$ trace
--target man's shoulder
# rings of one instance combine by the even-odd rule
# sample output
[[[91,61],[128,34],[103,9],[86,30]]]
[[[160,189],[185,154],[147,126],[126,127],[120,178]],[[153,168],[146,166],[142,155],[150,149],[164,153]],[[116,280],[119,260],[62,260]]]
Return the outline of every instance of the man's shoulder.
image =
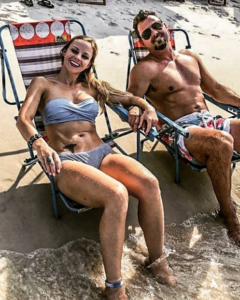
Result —
[[[195,58],[197,59],[198,55],[196,52],[191,49],[181,49],[183,50],[179,50],[178,53],[184,55]]]
[[[158,64],[159,64],[159,60],[158,62],[157,60],[153,55],[149,54],[145,57],[136,65],[134,66],[137,67],[139,69],[145,68],[143,69],[149,69],[149,68],[151,69]]]

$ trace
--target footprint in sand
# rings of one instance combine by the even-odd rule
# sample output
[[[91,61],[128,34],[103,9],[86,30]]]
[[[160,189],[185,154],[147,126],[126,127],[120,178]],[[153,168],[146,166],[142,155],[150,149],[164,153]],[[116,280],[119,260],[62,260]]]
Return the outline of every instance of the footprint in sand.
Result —
[[[128,15],[133,16],[135,17],[136,13],[134,12],[129,11],[128,14]]]
[[[222,60],[220,58],[212,56],[212,58],[218,60]]]
[[[120,26],[118,24],[112,21],[107,24],[112,27],[115,27]]]
[[[220,38],[220,36],[215,34],[212,34],[210,35],[218,38]]]
[[[185,18],[177,14],[176,15],[177,20],[183,20]]]
[[[115,54],[115,55],[119,56],[120,54],[116,52],[110,51],[111,54]]]

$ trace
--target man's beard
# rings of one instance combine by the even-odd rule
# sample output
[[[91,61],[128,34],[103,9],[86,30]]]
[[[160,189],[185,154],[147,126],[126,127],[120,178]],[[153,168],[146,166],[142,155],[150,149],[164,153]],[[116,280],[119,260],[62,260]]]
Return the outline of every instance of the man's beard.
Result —
[[[165,41],[165,42],[161,44],[155,45],[154,49],[157,50],[164,50],[167,46],[167,41]]]
[[[151,42],[152,42],[153,45],[154,43],[154,50],[158,51],[159,50],[163,50],[167,47],[168,41],[164,36],[158,36],[156,37],[154,37]],[[160,41],[159,39],[158,41],[156,40],[160,38],[158,37],[161,37]]]

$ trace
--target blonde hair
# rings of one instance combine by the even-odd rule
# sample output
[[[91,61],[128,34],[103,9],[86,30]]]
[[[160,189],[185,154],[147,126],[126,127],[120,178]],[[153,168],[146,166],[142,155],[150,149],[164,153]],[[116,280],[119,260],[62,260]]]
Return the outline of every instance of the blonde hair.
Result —
[[[80,39],[82,40],[90,43],[93,51],[92,58],[91,58],[89,67],[79,74],[78,78],[78,82],[81,82],[86,84],[89,88],[89,89],[93,89],[97,90],[97,100],[103,112],[104,108],[104,103],[109,101],[109,96],[112,95],[130,95],[130,93],[121,91],[114,88],[107,82],[99,80],[96,76],[95,65],[95,59],[98,53],[98,48],[95,39],[92,38],[88,36],[83,35],[79,35],[74,37],[63,47],[61,51],[62,61],[63,63],[64,58],[63,54],[69,47],[74,40]]]

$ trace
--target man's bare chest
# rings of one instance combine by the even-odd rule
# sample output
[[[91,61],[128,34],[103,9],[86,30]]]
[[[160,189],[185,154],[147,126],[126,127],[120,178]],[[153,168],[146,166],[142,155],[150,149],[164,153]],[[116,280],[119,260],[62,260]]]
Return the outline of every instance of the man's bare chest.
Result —
[[[190,86],[199,86],[201,81],[200,71],[197,62],[193,61],[172,61],[164,65],[158,64],[155,66],[154,75],[151,81],[151,90],[154,91],[154,90],[160,93],[164,94],[186,89]]]

